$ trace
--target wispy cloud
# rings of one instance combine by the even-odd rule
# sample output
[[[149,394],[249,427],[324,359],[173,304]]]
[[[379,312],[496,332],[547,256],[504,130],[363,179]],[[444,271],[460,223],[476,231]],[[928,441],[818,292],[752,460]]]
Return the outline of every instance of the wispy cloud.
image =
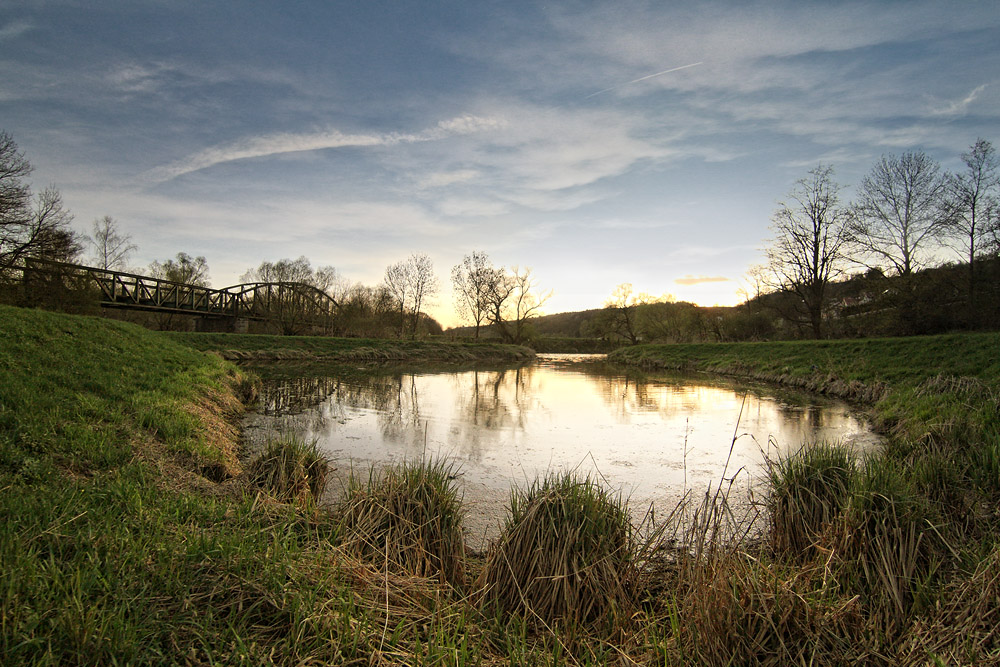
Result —
[[[185,174],[194,172],[220,164],[245,159],[266,157],[301,152],[348,147],[362,147],[385,146],[441,140],[448,137],[503,128],[504,121],[494,118],[465,115],[440,122],[435,126],[418,133],[389,133],[349,134],[336,130],[308,133],[279,133],[247,138],[231,144],[209,148],[194,154],[174,164],[151,170],[148,175],[153,182],[164,182]]]
[[[32,30],[35,26],[31,22],[23,20],[16,20],[0,27],[0,43],[6,42],[17,38]]]
[[[965,114],[968,108],[988,86],[984,84],[973,89],[967,96],[960,100],[954,101],[943,106],[937,106],[929,111],[932,116],[956,116]]]
[[[658,72],[635,79],[622,84],[600,90],[585,97],[587,99],[637,83],[650,79],[656,78],[666,74],[694,67],[704,64],[702,61],[690,64],[676,67]]]

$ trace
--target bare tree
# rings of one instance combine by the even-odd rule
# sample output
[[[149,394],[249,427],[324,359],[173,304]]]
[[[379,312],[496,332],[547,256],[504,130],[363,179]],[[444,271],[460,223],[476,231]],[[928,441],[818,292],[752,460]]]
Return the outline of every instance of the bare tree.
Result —
[[[432,260],[425,254],[412,254],[407,261],[408,269],[409,291],[411,297],[413,322],[411,336],[416,336],[422,307],[425,305],[425,301],[437,293],[439,289],[439,282],[434,273]]]
[[[392,264],[386,268],[384,278],[384,285],[388,293],[392,298],[399,312],[399,337],[401,338],[405,335],[406,308],[410,295],[410,285],[407,262],[403,261]]]
[[[795,311],[786,315],[790,320],[808,323],[814,338],[823,338],[823,314],[827,304],[829,283],[842,272],[849,217],[847,209],[841,206],[839,196],[840,186],[833,180],[833,167],[819,165],[797,182],[789,194],[787,202],[781,202],[772,217],[771,229],[774,235],[766,251],[769,273],[766,278],[772,287],[796,294]]]
[[[497,271],[492,265],[487,254],[481,251],[475,251],[470,255],[466,255],[461,263],[452,268],[452,281],[457,313],[464,319],[473,323],[475,327],[475,340],[479,339],[481,325],[487,320],[489,290]]]
[[[301,256],[297,259],[281,259],[275,262],[265,261],[255,268],[247,270],[240,279],[248,283],[254,282],[282,284],[301,284],[315,289],[334,299],[332,290],[343,284],[333,266],[313,268],[307,257]],[[326,317],[319,301],[297,289],[280,288],[269,293],[266,303],[270,319],[278,324],[283,335],[303,334],[322,320],[328,332],[338,325]],[[258,307],[265,307],[263,302]]]
[[[883,156],[859,185],[858,196],[850,229],[852,241],[861,252],[876,259],[879,264],[889,263],[898,275],[908,276],[921,265],[923,251],[941,235],[947,219],[945,207],[946,180],[936,162],[922,152],[908,152],[898,157],[893,155]]]
[[[205,287],[210,287],[209,268],[205,256],[192,257],[184,252],[179,252],[174,259],[169,259],[163,262],[154,261],[150,265],[149,270],[152,277],[179,283]]]
[[[96,267],[107,270],[126,270],[131,253],[138,249],[130,235],[121,233],[118,222],[110,216],[106,215],[92,222],[92,235],[85,238],[91,247],[93,253],[90,260]]]
[[[605,302],[604,311],[600,320],[601,327],[604,331],[614,334],[623,338],[633,345],[638,343],[640,338],[640,331],[638,319],[638,307],[649,302],[648,296],[643,294],[637,295],[633,293],[633,287],[631,283],[624,283],[617,286],[609,299]]]
[[[433,265],[428,255],[415,253],[405,260],[388,266],[385,272],[384,285],[395,302],[399,312],[399,336],[402,337],[406,334],[407,312],[411,315],[411,335],[416,336],[422,307],[427,299],[437,293],[440,285],[433,271]]]
[[[995,150],[989,141],[980,138],[962,157],[967,171],[951,176],[948,180],[948,230],[958,243],[960,251],[968,261],[968,303],[971,313],[976,311],[976,261],[993,243],[995,230],[994,223],[1000,210],[1000,167]]]
[[[32,167],[7,132],[0,131],[0,267],[14,266],[27,257],[37,257],[61,261],[73,261],[81,249],[79,241],[69,226],[73,217],[65,208],[58,190],[50,186],[33,198],[26,178],[32,173]]]
[[[543,305],[552,295],[551,291],[543,293],[538,292],[536,282],[529,269],[521,269],[515,267],[509,270],[505,269],[497,269],[487,289],[487,319],[497,330],[504,341],[517,344],[524,343],[527,339],[527,326],[530,319],[538,315]]]

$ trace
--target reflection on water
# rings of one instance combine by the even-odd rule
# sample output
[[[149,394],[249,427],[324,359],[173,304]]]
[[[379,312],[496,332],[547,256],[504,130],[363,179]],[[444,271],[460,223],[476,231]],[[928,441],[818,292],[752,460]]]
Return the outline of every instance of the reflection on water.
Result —
[[[249,440],[277,432],[291,432],[317,441],[332,457],[361,465],[433,456],[447,457],[459,465],[465,494],[506,497],[512,483],[524,483],[550,471],[577,470],[598,475],[643,505],[651,501],[673,502],[689,489],[700,492],[741,470],[740,479],[759,478],[764,457],[778,455],[815,441],[846,441],[864,449],[876,439],[844,404],[808,397],[762,393],[700,378],[637,377],[605,363],[602,357],[579,355],[545,355],[529,366],[514,369],[449,372],[411,372],[341,368],[292,377],[266,378],[259,414],[246,421]]]

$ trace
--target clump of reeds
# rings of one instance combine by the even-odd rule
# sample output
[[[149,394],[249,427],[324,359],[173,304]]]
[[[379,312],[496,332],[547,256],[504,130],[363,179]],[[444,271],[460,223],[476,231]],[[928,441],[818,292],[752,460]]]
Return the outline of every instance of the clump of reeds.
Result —
[[[310,503],[319,499],[326,485],[329,469],[329,461],[319,450],[316,442],[308,443],[298,438],[288,437],[269,441],[261,452],[251,459],[246,468],[247,479],[250,484],[266,491],[281,501]]]
[[[815,554],[815,549],[830,526],[847,505],[856,471],[855,455],[851,449],[835,445],[818,443],[799,450],[789,456],[770,462],[768,471],[770,485],[767,501],[772,545],[777,552],[791,555],[806,561]]]
[[[464,539],[462,531],[463,510],[456,486],[452,467],[444,461],[425,460],[418,462],[407,462],[377,471],[372,468],[366,481],[353,474],[349,478],[338,512],[342,522],[342,545],[348,550],[364,558],[373,559],[396,572],[437,579],[455,586],[461,585],[464,575]]]
[[[843,591],[834,579],[827,556],[800,561],[773,557],[755,527],[758,515],[731,505],[728,494],[707,492],[699,503],[675,512],[686,519],[682,530],[676,531],[677,540],[666,576],[672,581],[660,602],[658,625],[664,628],[664,636],[656,640],[658,659],[664,664],[732,665],[853,664],[864,661],[868,647],[855,639],[863,636],[863,608],[857,596]]]
[[[909,619],[927,591],[931,589],[935,575],[952,551],[939,519],[925,497],[915,490],[907,472],[896,462],[880,455],[869,458],[859,473],[843,523],[843,533],[837,548],[847,572],[857,576],[857,586],[865,595],[871,613],[880,619],[887,631],[894,631]]]
[[[515,489],[512,493],[509,518],[499,539],[490,549],[480,581],[485,602],[496,606],[501,613],[517,613],[530,623],[552,627],[556,624],[614,632],[621,628],[634,609],[642,548],[630,519],[625,500],[604,489],[591,479],[579,479],[570,474],[549,475],[526,491]]]

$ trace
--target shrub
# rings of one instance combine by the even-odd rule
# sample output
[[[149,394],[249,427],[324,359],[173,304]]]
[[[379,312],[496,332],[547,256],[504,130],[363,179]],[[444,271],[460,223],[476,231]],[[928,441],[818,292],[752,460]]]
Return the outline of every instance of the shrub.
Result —
[[[379,564],[384,562],[396,572],[403,572],[422,577],[433,577],[456,586],[462,585],[464,574],[464,539],[462,531],[463,509],[453,479],[453,470],[448,464],[439,461],[403,462],[378,472],[372,469],[366,481],[350,475],[338,513],[342,521],[342,545],[361,557],[377,559]]]

